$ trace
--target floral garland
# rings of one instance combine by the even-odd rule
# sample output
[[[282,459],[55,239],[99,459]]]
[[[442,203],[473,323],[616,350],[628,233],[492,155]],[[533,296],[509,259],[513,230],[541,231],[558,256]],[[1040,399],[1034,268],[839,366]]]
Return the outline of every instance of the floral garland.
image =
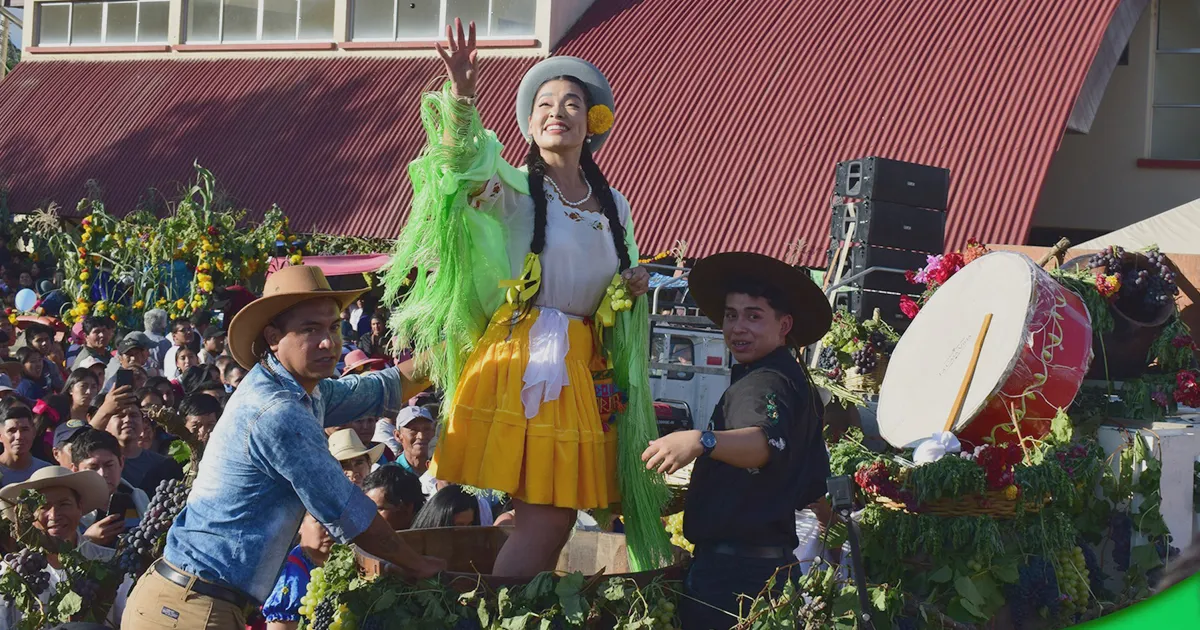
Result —
[[[916,302],[906,295],[901,296],[900,307],[903,313],[911,319],[916,317],[920,309],[938,289],[967,264],[990,252],[988,248],[975,239],[969,239],[965,248],[959,251],[927,256],[927,266],[919,270],[906,272],[905,277],[911,284],[926,286]]]

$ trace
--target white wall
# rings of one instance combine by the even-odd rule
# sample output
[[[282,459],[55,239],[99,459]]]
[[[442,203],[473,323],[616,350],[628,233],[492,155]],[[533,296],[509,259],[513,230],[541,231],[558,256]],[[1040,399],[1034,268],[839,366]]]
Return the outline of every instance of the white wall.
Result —
[[[543,9],[549,9],[549,46],[551,51],[570,30],[587,9],[592,5],[595,0],[544,0],[539,6],[539,12],[544,14]]]
[[[1178,169],[1138,168],[1137,159],[1153,157],[1149,152],[1151,71],[1153,60],[1153,9],[1143,13],[1130,41],[1129,64],[1115,68],[1089,135],[1064,135],[1059,151],[1053,159],[1035,213],[1033,226],[1064,228],[1106,230],[1117,229],[1200,197],[1200,169]],[[1200,128],[1192,132],[1177,131],[1180,137],[1200,148]]]

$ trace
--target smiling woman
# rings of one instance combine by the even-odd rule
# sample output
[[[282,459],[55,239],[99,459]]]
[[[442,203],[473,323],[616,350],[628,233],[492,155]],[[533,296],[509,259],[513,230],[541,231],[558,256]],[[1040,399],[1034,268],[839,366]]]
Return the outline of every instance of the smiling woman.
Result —
[[[579,510],[622,505],[634,566],[649,567],[669,558],[669,546],[657,518],[667,492],[661,478],[635,464],[618,474],[618,450],[635,458],[656,431],[646,370],[633,370],[630,362],[614,360],[610,371],[605,357],[648,356],[649,334],[633,333],[646,325],[645,300],[649,275],[639,267],[629,201],[610,184],[593,157],[610,135],[615,105],[610,83],[599,69],[578,57],[552,57],[534,66],[523,79],[516,95],[516,117],[529,146],[523,173],[502,160],[495,134],[484,129],[474,106],[478,76],[475,26],[457,21],[438,48],[451,82],[440,93],[424,95],[422,113],[431,146],[410,168],[415,192],[411,217],[399,238],[395,261],[386,279],[385,300],[393,302],[392,326],[400,344],[429,359],[431,377],[446,392],[439,445],[428,472],[439,480],[501,491],[513,497],[518,524],[497,557],[494,574],[527,577],[552,568]],[[612,414],[616,384],[631,400],[618,422]],[[435,260],[438,273],[409,280],[410,265],[425,269]],[[615,330],[598,336],[586,320]]]

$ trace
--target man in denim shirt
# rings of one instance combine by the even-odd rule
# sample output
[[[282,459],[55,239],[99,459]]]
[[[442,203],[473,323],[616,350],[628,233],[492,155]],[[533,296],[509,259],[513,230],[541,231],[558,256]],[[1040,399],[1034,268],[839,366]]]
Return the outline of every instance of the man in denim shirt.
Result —
[[[268,597],[305,512],[312,513],[339,542],[352,542],[372,554],[388,560],[416,579],[431,576],[444,568],[444,561],[416,554],[377,513],[375,504],[345,477],[339,464],[328,452],[323,427],[341,425],[365,416],[392,416],[412,393],[403,391],[405,380],[396,368],[332,381],[341,348],[340,313],[361,291],[332,291],[318,267],[290,266],[269,277],[264,296],[238,313],[229,327],[229,346],[234,359],[250,370],[230,400],[209,441],[188,501],[170,530],[164,554],[138,582],[123,616],[122,628],[244,628],[246,611]]]

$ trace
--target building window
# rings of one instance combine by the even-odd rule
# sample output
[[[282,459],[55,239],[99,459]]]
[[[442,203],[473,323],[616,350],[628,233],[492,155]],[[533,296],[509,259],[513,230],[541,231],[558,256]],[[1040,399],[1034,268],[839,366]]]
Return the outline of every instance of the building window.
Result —
[[[496,38],[533,37],[535,33],[536,0],[429,0],[414,2],[403,0],[353,0],[352,39],[357,41],[434,40],[444,38],[445,24],[452,24],[455,17],[461,18],[465,24],[474,20],[479,38]]]
[[[38,3],[38,46],[85,46],[151,44],[167,44],[169,0],[129,0],[127,1]]]
[[[325,42],[333,40],[334,0],[189,0],[187,4],[187,43],[297,42]]]
[[[1157,18],[1156,52],[1154,68],[1153,109],[1151,151],[1153,157],[1163,159],[1200,159],[1200,9],[1194,0],[1159,0]]]

